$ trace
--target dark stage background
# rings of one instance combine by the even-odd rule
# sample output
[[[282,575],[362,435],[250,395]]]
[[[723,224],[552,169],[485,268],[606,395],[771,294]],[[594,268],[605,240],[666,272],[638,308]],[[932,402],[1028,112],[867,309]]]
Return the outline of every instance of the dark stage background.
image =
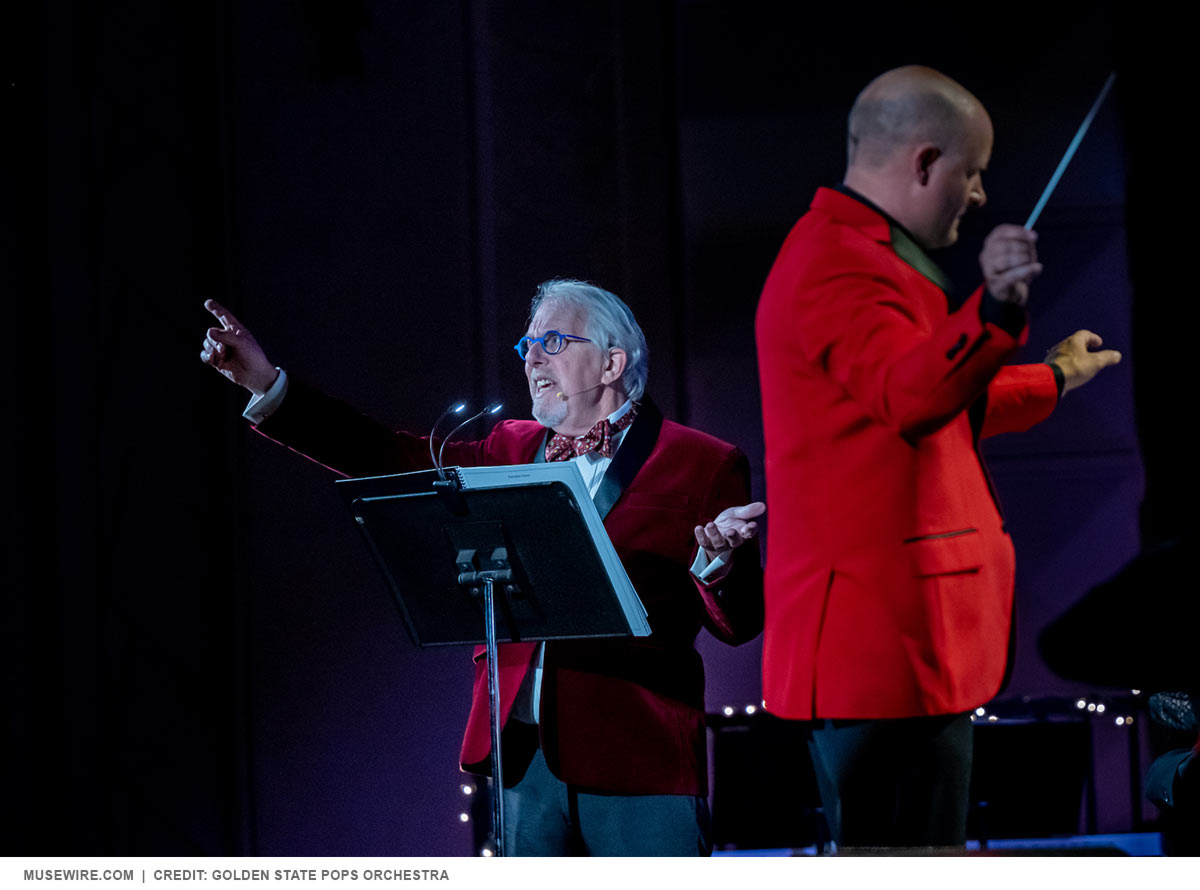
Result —
[[[762,449],[752,329],[757,295],[777,247],[817,186],[841,179],[844,116],[858,89],[882,69],[917,60],[958,77],[990,108],[998,131],[985,208],[968,219],[961,244],[940,258],[966,291],[976,284],[978,244],[994,223],[1023,221],[1109,70],[1123,74],[1038,227],[1046,271],[1034,290],[1029,361],[1079,326],[1100,331],[1126,358],[1030,434],[992,442],[988,450],[1019,553],[1017,663],[1006,697],[1072,695],[1087,689],[1051,675],[1033,648],[1038,628],[1138,552],[1143,479],[1150,483],[1146,527],[1159,536],[1181,521],[1188,479],[1162,394],[1186,394],[1181,356],[1190,349],[1179,206],[1191,199],[1190,158],[1177,146],[1173,36],[1104,4],[1019,4],[985,21],[955,8],[856,5],[816,12],[802,4],[321,0],[187,3],[54,1],[23,6],[6,37],[3,285],[6,296],[6,612],[5,629],[7,854],[468,855],[475,852],[456,765],[471,676],[468,652],[414,649],[324,470],[256,436],[239,417],[244,397],[198,361],[209,295],[228,303],[281,365],[387,421],[423,432],[451,400],[504,398],[510,417],[526,414],[524,381],[512,352],[535,284],[552,276],[589,278],[623,295],[641,320],[652,347],[651,391],[667,415],[737,443],[750,455],[761,495]],[[710,710],[759,700],[758,642],[733,651],[704,638]],[[1130,828],[1125,734],[1097,727],[1101,830]]]

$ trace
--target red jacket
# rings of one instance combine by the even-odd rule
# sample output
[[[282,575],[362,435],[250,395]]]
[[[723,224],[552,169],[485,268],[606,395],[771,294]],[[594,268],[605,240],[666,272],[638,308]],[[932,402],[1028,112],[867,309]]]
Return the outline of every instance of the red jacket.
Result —
[[[645,607],[653,634],[649,637],[552,642],[546,645],[540,714],[540,743],[551,771],[566,782],[606,792],[628,794],[706,794],[707,783],[703,665],[693,643],[702,626],[727,643],[737,644],[753,638],[762,628],[761,571],[757,546],[740,547],[725,581],[708,586],[696,582],[688,572],[696,551],[693,529],[728,507],[749,502],[749,462],[736,448],[704,433],[664,420],[656,437],[645,435],[661,418],[651,404],[644,404],[605,476],[629,476],[604,525]],[[429,440],[391,430],[294,380],[280,409],[256,428],[262,433],[346,475],[365,476],[429,468]],[[532,462],[547,430],[534,421],[504,421],[482,441],[449,443],[445,450],[445,465],[500,465]],[[459,762],[466,771],[489,773],[490,736],[485,654],[482,645],[475,652],[475,685]],[[501,716],[506,722],[537,644],[500,644]],[[526,764],[508,765],[521,754],[505,733],[505,779],[510,784],[518,780]],[[639,465],[617,467],[623,453],[635,454],[635,431],[644,441],[646,459]]]
[[[943,289],[896,255],[887,219],[852,196],[820,188],[808,212],[791,231],[766,281],[756,320],[765,434],[768,525],[763,680],[767,710],[788,718],[887,718],[964,712],[998,693],[1005,673],[1013,594],[1014,554],[976,446],[977,436],[1025,429],[1048,415],[1058,400],[1054,372],[1048,365],[1001,367],[1023,339],[980,319],[981,290],[950,314]]]

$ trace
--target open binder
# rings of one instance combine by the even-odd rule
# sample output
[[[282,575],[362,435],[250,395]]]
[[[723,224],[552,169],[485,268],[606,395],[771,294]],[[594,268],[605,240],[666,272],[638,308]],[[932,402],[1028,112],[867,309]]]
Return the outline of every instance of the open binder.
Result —
[[[432,487],[440,477],[436,470],[343,480],[335,483],[385,576],[412,641],[421,647],[485,642],[481,602],[457,580],[462,571],[456,559],[463,550],[473,550],[486,559],[497,545],[506,548],[515,577],[506,596],[497,599],[497,639],[504,642],[650,634],[646,614],[573,462],[556,462],[509,466],[448,468],[444,471],[456,494]],[[454,511],[464,503],[470,507],[466,513]]]

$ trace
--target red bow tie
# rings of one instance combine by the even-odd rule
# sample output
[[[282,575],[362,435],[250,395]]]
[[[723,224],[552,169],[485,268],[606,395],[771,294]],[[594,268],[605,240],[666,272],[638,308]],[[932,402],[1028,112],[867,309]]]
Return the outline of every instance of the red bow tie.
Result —
[[[612,423],[606,418],[598,422],[586,433],[576,438],[556,433],[548,440],[545,451],[545,461],[550,462],[567,460],[595,451],[600,457],[611,458],[614,452],[613,436],[631,424],[636,413],[636,405],[631,405],[630,410]]]

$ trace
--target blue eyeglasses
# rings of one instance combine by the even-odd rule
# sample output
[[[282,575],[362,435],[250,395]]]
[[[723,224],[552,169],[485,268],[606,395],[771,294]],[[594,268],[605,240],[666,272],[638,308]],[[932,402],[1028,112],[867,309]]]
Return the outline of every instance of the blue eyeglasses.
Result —
[[[571,334],[566,334],[552,330],[546,332],[540,337],[522,337],[514,347],[520,359],[524,361],[533,345],[539,343],[546,354],[555,355],[562,351],[568,341],[594,342],[590,339]]]

